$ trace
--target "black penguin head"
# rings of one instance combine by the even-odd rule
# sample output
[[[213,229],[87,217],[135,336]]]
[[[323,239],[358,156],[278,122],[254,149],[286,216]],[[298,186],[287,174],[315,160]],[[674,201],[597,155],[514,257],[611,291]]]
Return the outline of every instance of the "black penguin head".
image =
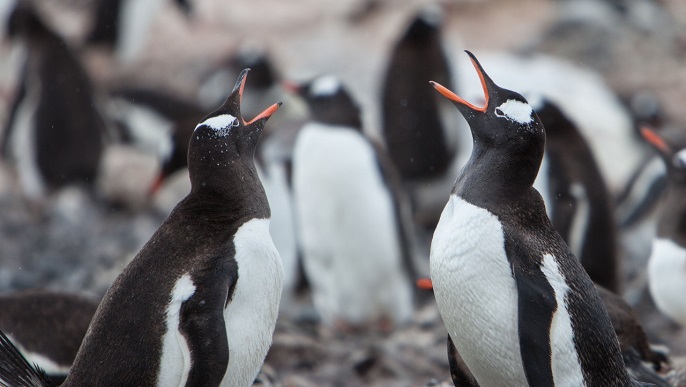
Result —
[[[309,82],[298,85],[289,83],[284,87],[303,98],[309,107],[311,117],[313,121],[326,124],[351,127],[362,131],[361,111],[339,79],[333,76],[328,75],[318,77]]]
[[[220,107],[206,116],[202,120],[196,127],[192,135],[189,146],[188,159],[189,171],[192,184],[195,189],[196,184],[206,185],[208,180],[217,179],[216,175],[224,176],[232,173],[244,173],[245,169],[255,172],[253,158],[261,133],[268,119],[280,106],[281,102],[272,105],[263,111],[250,121],[246,121],[241,114],[241,101],[246,79],[249,69],[245,69],[241,73],[231,93]]]
[[[543,154],[545,143],[545,135],[544,128],[535,112],[523,96],[513,91],[502,88],[496,85],[485,72],[473,53],[467,52],[480,78],[485,97],[485,106],[479,107],[468,102],[443,86],[435,82],[431,82],[432,86],[445,97],[451,100],[465,118],[470,126],[474,142],[474,148],[473,155],[482,152],[498,151],[504,159],[497,161],[504,164],[510,163],[519,170],[519,174],[527,174],[525,184],[532,184],[535,179]]]
[[[667,139],[665,134],[660,134],[656,131],[647,127],[641,128],[641,133],[644,139],[655,148],[659,155],[665,163],[670,180],[682,184],[686,184],[686,147],[680,148],[670,144],[674,142]]]
[[[9,17],[7,25],[7,37],[14,38],[21,36],[30,39],[34,39],[53,34],[41,19],[34,7],[28,1],[18,1],[15,8],[12,11]]]
[[[407,29],[401,41],[417,44],[425,44],[430,41],[438,38],[442,22],[442,10],[438,5],[432,4],[432,5],[424,8],[418,13]]]

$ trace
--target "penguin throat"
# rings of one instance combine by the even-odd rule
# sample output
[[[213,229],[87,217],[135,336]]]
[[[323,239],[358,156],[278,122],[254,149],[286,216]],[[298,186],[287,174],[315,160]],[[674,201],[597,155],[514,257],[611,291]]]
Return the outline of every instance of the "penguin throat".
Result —
[[[528,193],[536,178],[543,157],[534,160],[529,153],[520,155],[500,149],[485,149],[477,143],[467,164],[459,175],[452,192],[464,197],[471,195],[482,196],[486,198],[499,198],[506,199]]]

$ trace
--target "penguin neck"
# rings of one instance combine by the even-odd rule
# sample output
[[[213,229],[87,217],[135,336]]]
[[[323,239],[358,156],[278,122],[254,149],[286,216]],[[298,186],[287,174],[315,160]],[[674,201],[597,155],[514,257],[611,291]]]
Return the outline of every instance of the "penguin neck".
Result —
[[[242,218],[269,218],[271,214],[266,194],[252,162],[247,165],[242,161],[236,161],[228,167],[224,166],[220,168],[206,168],[200,173],[191,175],[192,188],[188,199],[190,207],[207,213],[206,216],[222,219],[236,220]]]
[[[534,157],[530,154],[524,153],[513,153],[507,150],[488,148],[476,142],[470,158],[460,173],[454,185],[452,193],[474,204],[487,209],[498,203],[518,201],[529,196],[532,191],[532,187],[542,160],[542,150],[539,157]]]

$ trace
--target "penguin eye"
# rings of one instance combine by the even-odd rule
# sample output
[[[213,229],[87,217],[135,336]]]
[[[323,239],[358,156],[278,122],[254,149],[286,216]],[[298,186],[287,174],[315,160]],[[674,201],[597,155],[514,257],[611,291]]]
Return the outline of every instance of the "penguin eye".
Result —
[[[495,110],[495,114],[500,117],[503,117],[504,115],[503,111],[499,108],[496,108]]]
[[[231,125],[233,127],[237,127],[239,126],[239,122],[237,118],[235,119],[234,120]]]

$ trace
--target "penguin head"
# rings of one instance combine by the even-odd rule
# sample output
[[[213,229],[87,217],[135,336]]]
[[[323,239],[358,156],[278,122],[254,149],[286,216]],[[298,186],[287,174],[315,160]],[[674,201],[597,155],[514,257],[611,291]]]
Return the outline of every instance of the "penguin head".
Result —
[[[306,83],[302,84],[286,83],[285,88],[299,96],[305,101],[309,108],[311,119],[316,122],[331,125],[344,126],[362,130],[361,110],[338,78],[334,76],[329,75],[318,77]]]
[[[19,1],[10,14],[7,25],[7,36],[11,38],[21,37],[25,37],[29,39],[37,39],[52,34],[47,26],[41,19],[36,10],[31,3],[24,1]]]
[[[268,119],[280,106],[281,102],[272,105],[247,122],[241,114],[241,101],[246,79],[249,69],[245,69],[241,73],[231,93],[220,107],[203,118],[194,130],[189,144],[188,163],[192,182],[195,187],[194,177],[199,176],[206,177],[231,171],[246,169],[255,170],[253,158],[262,131]]]
[[[671,144],[677,141],[669,141],[667,133],[661,134],[651,128],[645,127],[641,127],[641,134],[646,141],[654,148],[665,163],[670,180],[682,184],[686,183],[686,146],[680,149]]]
[[[473,155],[485,152],[498,152],[503,158],[499,163],[506,163],[513,164],[520,169],[519,173],[527,172],[526,183],[533,183],[542,159],[545,145],[545,135],[544,128],[537,115],[524,97],[516,92],[497,86],[486,73],[472,52],[466,51],[479,75],[485,96],[485,105],[481,107],[471,104],[445,87],[435,82],[431,82],[432,86],[441,94],[452,102],[465,118],[470,127],[474,142],[474,148]],[[521,170],[527,163],[531,168]]]

